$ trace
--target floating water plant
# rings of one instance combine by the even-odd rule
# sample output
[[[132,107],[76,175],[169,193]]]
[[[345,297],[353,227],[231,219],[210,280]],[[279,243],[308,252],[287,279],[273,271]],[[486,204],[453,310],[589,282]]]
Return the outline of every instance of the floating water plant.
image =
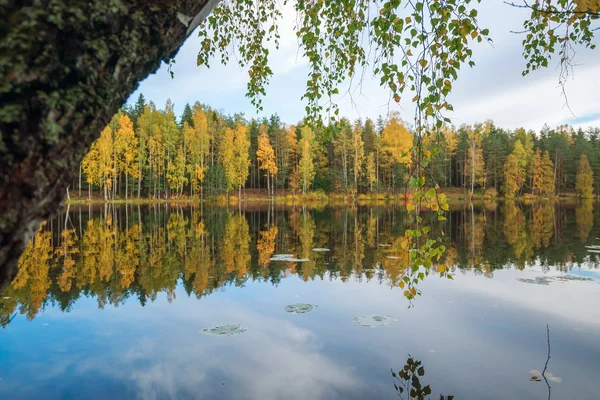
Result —
[[[285,307],[284,310],[289,313],[300,314],[306,313],[309,312],[318,307],[317,305],[313,305],[304,303],[295,303],[297,304],[292,304]]]
[[[361,326],[369,327],[373,327],[389,325],[393,322],[398,321],[390,316],[373,315],[371,316],[366,316],[354,317],[353,320]]]
[[[220,325],[210,328],[206,328],[202,329],[202,333],[211,335],[222,336],[231,336],[241,334],[247,331],[248,328],[238,324],[234,325]]]

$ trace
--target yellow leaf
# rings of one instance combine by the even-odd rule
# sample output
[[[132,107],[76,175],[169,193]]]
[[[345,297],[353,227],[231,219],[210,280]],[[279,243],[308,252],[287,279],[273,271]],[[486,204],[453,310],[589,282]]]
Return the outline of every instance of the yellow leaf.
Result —
[[[399,285],[401,289],[404,289],[405,283],[404,281],[400,281]]]

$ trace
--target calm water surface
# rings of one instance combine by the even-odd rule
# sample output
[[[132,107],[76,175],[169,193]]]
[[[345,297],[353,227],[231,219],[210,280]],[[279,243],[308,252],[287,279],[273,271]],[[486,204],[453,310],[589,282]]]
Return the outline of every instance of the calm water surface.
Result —
[[[248,207],[243,210],[179,205],[76,207],[46,223],[22,257],[19,275],[0,297],[0,399],[398,399],[391,371],[402,370],[409,357],[422,363],[421,385],[430,385],[432,400],[450,394],[459,399],[600,399],[600,254],[585,246],[600,245],[600,211],[591,203],[563,205],[544,204],[492,204],[454,209],[445,222],[436,223],[432,232],[442,232],[447,250],[441,261],[452,271],[453,281],[433,271],[417,286],[423,293],[410,303],[396,283],[406,272],[407,254],[399,246],[413,221],[402,209],[361,207],[310,209],[299,207]],[[249,330],[236,336],[210,335],[202,330],[224,324],[239,324]],[[392,316],[391,325],[364,328],[352,320],[363,315]],[[283,307],[298,302],[319,306],[306,314],[289,314]],[[532,381],[544,368],[548,355],[547,325],[551,352],[544,381]],[[279,254],[290,254],[299,261],[270,261]]]

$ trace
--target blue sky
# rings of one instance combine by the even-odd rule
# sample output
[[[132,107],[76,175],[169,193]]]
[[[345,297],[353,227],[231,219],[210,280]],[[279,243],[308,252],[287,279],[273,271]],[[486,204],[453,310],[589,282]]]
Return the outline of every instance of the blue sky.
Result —
[[[577,49],[575,77],[567,83],[567,92],[572,113],[564,105],[565,101],[557,84],[558,74],[556,64],[523,78],[521,72],[525,63],[521,55],[522,36],[512,33],[521,29],[522,22],[527,14],[498,0],[487,0],[479,6],[480,25],[489,28],[494,44],[477,44],[474,49],[476,65],[473,69],[464,68],[450,99],[456,111],[450,115],[455,125],[492,119],[501,127],[512,129],[520,127],[538,130],[545,124],[552,126],[568,123],[577,127],[600,126],[600,92],[597,88],[600,75],[600,50]],[[294,14],[289,7],[284,10],[284,19],[281,24],[282,39],[280,49],[272,53],[271,63],[274,73],[264,99],[264,111],[258,114],[245,95],[248,74],[234,62],[224,67],[215,59],[210,69],[196,66],[196,56],[199,43],[197,32],[193,32],[176,56],[175,78],[171,79],[165,64],[154,74],[145,79],[128,101],[133,103],[140,92],[162,108],[169,97],[174,102],[176,114],[180,115],[185,103],[199,101],[227,113],[243,112],[248,118],[276,113],[287,123],[295,123],[304,116],[304,104],[301,99],[307,75],[306,61],[298,50],[297,39],[292,29]],[[377,79],[368,76],[363,83],[361,92],[356,90],[352,100],[347,94],[337,100],[342,114],[352,119],[386,115],[391,111],[399,111],[402,118],[412,122],[413,106],[405,100],[399,105],[389,101],[389,92],[380,87]],[[348,86],[343,86],[340,91],[344,93]]]

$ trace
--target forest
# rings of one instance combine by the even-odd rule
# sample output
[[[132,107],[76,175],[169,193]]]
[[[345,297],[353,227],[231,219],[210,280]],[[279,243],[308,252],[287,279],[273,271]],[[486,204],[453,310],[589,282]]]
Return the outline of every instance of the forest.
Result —
[[[416,136],[413,129],[396,114],[383,118],[350,121],[344,118],[338,123],[314,128],[301,121],[295,125],[284,124],[277,115],[261,119],[246,119],[243,114],[225,115],[199,102],[185,106],[181,116],[175,116],[173,103],[169,100],[161,111],[141,94],[133,105],[126,105],[115,115],[85,156],[78,171],[73,171],[71,193],[75,190],[80,198],[99,196],[105,200],[140,198],[168,199],[183,198],[205,198],[226,195],[246,196],[246,189],[258,189],[262,196],[315,193],[326,194],[336,193],[346,196],[405,193],[409,178],[414,175],[413,146]],[[586,199],[597,195],[600,184],[600,128],[584,130],[564,125],[554,128],[545,126],[538,132],[523,129],[507,130],[486,121],[472,125],[445,126],[436,137],[424,135],[426,162],[423,171],[428,182],[444,189],[458,188],[468,196],[515,197],[526,196],[545,197],[575,195]]]

